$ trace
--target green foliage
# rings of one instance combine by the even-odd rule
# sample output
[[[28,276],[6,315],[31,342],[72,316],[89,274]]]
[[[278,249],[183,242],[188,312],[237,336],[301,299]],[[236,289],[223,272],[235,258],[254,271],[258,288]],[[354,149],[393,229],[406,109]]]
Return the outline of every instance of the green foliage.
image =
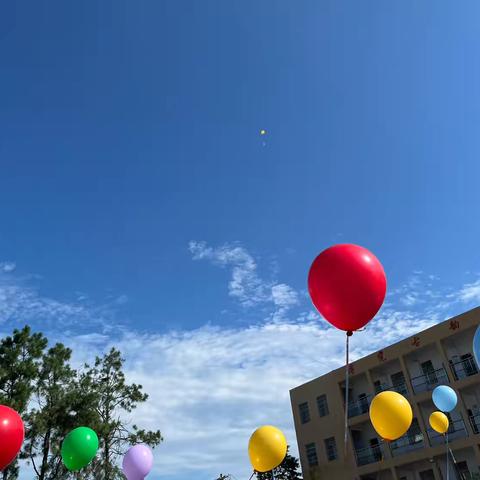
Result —
[[[47,339],[40,333],[31,334],[30,327],[26,326],[21,330],[14,330],[13,334],[1,340],[0,345],[0,404],[6,405],[14,409],[22,415],[25,413],[29,401],[33,393],[35,380],[38,376],[40,359],[47,344]],[[17,461],[3,471],[2,476],[3,480],[17,479],[19,471]]]
[[[272,480],[273,478],[276,480],[302,480],[302,476],[300,470],[299,460],[288,453],[281,465],[274,470],[274,478],[271,472],[262,473],[258,472],[255,472],[255,476],[257,480]]]
[[[78,426],[93,425],[97,422],[97,417],[92,407],[92,402],[95,397],[91,392],[82,390],[82,385],[77,378],[77,372],[69,365],[72,351],[61,344],[57,344],[44,354],[35,387],[34,406],[26,418],[27,428],[24,455],[31,461],[38,479],[43,480],[57,478],[61,474],[63,479],[67,473],[61,462],[60,451],[61,443],[69,431]]]
[[[97,357],[92,368],[86,366],[87,370],[82,376],[82,380],[90,386],[95,395],[95,410],[99,420],[95,429],[99,437],[101,448],[101,453],[93,463],[91,469],[94,478],[101,478],[105,480],[115,480],[124,478],[116,464],[115,459],[124,454],[128,446],[143,443],[155,448],[163,440],[160,431],[147,431],[140,429],[134,424],[130,429],[124,419],[126,413],[131,413],[139,404],[144,402],[148,399],[148,395],[144,393],[141,385],[127,383],[123,370],[124,360],[118,350],[113,348],[101,358]]]
[[[72,350],[59,343],[47,350],[48,340],[40,333],[31,334],[29,326],[0,341],[0,404],[6,404],[21,413],[26,427],[26,437],[21,457],[33,465],[36,480],[46,480],[79,478],[77,474],[68,472],[62,464],[60,453],[62,441],[69,432],[79,426],[87,426],[96,431],[100,442],[99,453],[90,466],[82,470],[81,476],[82,480],[116,480],[124,478],[117,466],[119,458],[131,444],[144,443],[153,447],[163,441],[160,431],[147,431],[129,423],[124,419],[140,404],[149,398],[140,385],[127,383],[123,371],[123,359],[119,351],[114,349],[102,357],[96,357],[93,367],[86,366],[81,372],[76,370],[70,365]],[[14,463],[1,474],[2,480],[18,480],[19,472],[18,463]]]
[[[290,455],[287,450],[287,454],[281,465],[274,470],[274,478],[271,472],[267,472],[263,473],[257,472],[254,473],[254,479],[259,480],[272,480],[273,478],[276,480],[303,480],[300,470],[299,460]],[[228,480],[232,479],[232,476],[228,474],[220,474],[216,480]]]

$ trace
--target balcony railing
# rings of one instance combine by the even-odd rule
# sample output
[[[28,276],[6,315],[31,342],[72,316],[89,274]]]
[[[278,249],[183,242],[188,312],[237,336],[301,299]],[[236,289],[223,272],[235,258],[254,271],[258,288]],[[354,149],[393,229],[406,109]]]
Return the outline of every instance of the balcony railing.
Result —
[[[462,418],[451,422],[449,427],[448,434],[449,440],[450,442],[460,438],[464,438],[468,436],[465,424]],[[434,431],[428,428],[428,435],[432,446],[445,443],[445,436]]]
[[[468,471],[462,470],[462,471],[457,473],[458,477],[455,477],[463,480],[480,480],[480,473],[473,473]]]
[[[480,473],[463,472],[459,475],[461,475],[462,480],[480,480]]]
[[[419,449],[424,447],[424,438],[422,433],[419,432],[414,434],[410,434],[408,433],[399,439],[393,442],[391,442],[390,447],[393,456],[397,456],[405,454],[411,451]]]
[[[383,391],[395,391],[405,396],[409,395],[408,394],[408,391],[407,386],[405,382],[401,382],[393,385],[385,384],[381,384],[376,386],[375,390],[377,394]]]
[[[450,367],[454,376],[455,380],[459,380],[476,374],[479,372],[478,368],[473,357],[469,357],[457,362],[450,361]]]
[[[441,384],[449,383],[449,379],[447,373],[443,367],[423,375],[412,378],[411,381],[412,387],[415,393],[419,393],[432,390],[438,385]]]
[[[383,458],[383,445],[375,445],[377,446],[372,446],[356,450],[355,451],[357,466],[361,466],[381,461]]]
[[[469,416],[469,420],[472,427],[474,433],[476,434],[480,433],[480,414],[475,414],[477,415],[473,415]]]
[[[373,398],[373,395],[368,395],[357,400],[350,402],[348,406],[348,418],[353,417],[367,413],[369,409],[370,404]]]

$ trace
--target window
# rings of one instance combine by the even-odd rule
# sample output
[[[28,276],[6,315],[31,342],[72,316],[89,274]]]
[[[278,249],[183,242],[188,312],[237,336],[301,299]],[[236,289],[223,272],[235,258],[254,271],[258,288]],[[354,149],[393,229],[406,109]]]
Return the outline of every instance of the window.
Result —
[[[318,465],[318,460],[316,447],[315,443],[310,443],[305,446],[308,464],[310,466],[314,466]]]
[[[449,423],[448,433],[454,433],[455,431],[455,423],[452,419],[451,415],[449,412],[445,412],[446,417],[447,416]]]
[[[310,421],[310,414],[309,409],[308,402],[305,402],[299,405],[299,411],[301,423],[304,424]]]
[[[380,461],[383,459],[383,455],[381,447],[378,438],[373,438],[369,440],[371,451],[371,452],[375,461]]]
[[[470,376],[475,374],[479,372],[474,361],[472,354],[468,353],[469,354],[461,355],[461,358],[466,376]]]
[[[431,470],[427,470],[420,472],[420,479],[423,480],[435,480],[435,476],[433,470],[429,469]]]
[[[462,479],[463,478],[470,478],[471,473],[468,467],[468,465],[466,461],[461,461],[457,463],[458,472],[460,473]]]
[[[391,379],[392,385],[394,390],[403,395],[407,395],[408,393],[406,386],[406,382],[405,377],[403,371],[401,371],[391,375]]]
[[[365,393],[361,393],[358,397],[358,401],[359,409],[360,409],[359,413],[363,414],[367,412],[369,409],[369,404],[367,396]]]
[[[431,385],[434,384],[438,383],[438,379],[433,364],[431,360],[429,360],[420,364],[423,374],[426,378],[427,384]]]
[[[418,419],[414,418],[413,419],[411,425],[409,429],[406,434],[410,445],[414,445],[415,444],[423,441],[423,435],[421,431]]]
[[[325,445],[326,453],[328,461],[332,461],[336,459],[337,459],[338,456],[337,451],[336,442],[334,437],[332,437],[325,439]]]
[[[317,405],[320,418],[321,417],[327,416],[329,413],[327,399],[326,395],[320,395],[317,399]]]

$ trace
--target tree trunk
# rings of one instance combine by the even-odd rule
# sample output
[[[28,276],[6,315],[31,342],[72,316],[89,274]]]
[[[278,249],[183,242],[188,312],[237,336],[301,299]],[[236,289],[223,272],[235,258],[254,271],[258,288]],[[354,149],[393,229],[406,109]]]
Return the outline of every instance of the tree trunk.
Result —
[[[50,442],[51,430],[49,429],[46,434],[44,438],[43,446],[42,451],[42,462],[40,471],[39,480],[45,480],[48,468],[48,458]]]
[[[104,457],[104,471],[105,477],[104,475],[105,480],[110,480],[110,467],[109,463],[110,447],[108,440],[108,439],[105,440]]]

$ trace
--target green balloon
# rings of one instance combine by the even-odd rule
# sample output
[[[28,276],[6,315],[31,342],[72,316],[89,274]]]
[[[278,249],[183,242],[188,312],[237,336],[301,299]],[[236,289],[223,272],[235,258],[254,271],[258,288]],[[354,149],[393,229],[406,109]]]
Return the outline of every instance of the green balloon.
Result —
[[[61,452],[61,456],[64,464],[69,471],[76,471],[81,469],[90,463],[95,456],[99,446],[98,438],[96,432],[87,427],[78,427],[70,432],[65,438],[62,444]]]

